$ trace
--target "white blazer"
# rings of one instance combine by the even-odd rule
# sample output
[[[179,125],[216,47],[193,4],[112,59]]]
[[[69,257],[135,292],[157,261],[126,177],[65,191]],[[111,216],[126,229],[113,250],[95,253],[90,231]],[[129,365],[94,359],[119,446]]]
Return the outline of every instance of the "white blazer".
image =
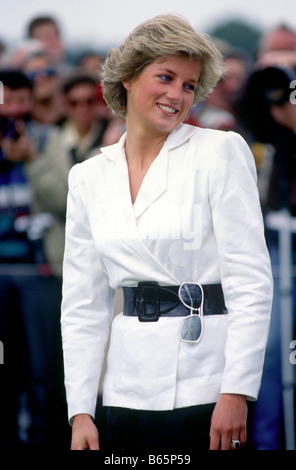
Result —
[[[182,124],[168,138],[159,154],[147,172],[134,205],[131,201],[127,163],[124,150],[125,134],[117,144],[102,149],[102,153],[72,168],[69,179],[62,313],[62,329],[65,369],[65,379],[69,417],[79,413],[87,413],[94,416],[100,376],[111,322],[112,326],[106,373],[103,388],[104,405],[153,410],[162,410],[215,402],[221,393],[239,393],[255,400],[259,390],[272,302],[272,280],[269,256],[266,248],[261,211],[258,196],[254,159],[245,141],[236,133],[204,129]],[[157,281],[161,285],[178,285],[184,281],[194,281],[204,284],[222,282],[228,315],[204,316],[204,330],[202,340],[194,346],[179,342],[177,329],[182,318],[160,318],[158,322],[142,323],[136,317],[116,316],[113,322],[114,290],[123,286],[134,286],[144,280]]]

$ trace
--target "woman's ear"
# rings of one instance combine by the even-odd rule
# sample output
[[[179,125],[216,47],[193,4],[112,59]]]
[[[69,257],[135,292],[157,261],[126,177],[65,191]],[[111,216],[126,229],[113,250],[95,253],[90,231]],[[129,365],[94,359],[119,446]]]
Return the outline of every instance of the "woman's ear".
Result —
[[[123,87],[124,87],[126,91],[130,91],[131,85],[131,81],[129,80],[122,80]]]

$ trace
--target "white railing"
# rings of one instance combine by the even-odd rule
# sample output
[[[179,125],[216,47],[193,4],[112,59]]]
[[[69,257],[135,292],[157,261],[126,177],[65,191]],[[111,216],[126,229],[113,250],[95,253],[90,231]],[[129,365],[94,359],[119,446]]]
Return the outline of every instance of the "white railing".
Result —
[[[293,291],[293,278],[294,272],[292,246],[292,237],[296,230],[296,218],[292,217],[286,210],[278,212],[273,212],[268,214],[265,219],[265,223],[267,228],[278,232],[279,239],[279,265],[280,301],[280,316],[281,354],[282,381],[283,399],[283,412],[286,450],[295,450],[295,422],[294,401],[295,379],[295,372],[296,366],[290,360],[291,351],[290,346],[295,340],[294,336]]]

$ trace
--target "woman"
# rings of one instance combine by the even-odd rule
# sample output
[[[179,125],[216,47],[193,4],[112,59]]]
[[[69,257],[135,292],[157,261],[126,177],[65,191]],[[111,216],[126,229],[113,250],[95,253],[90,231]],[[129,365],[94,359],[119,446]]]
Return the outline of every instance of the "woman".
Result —
[[[243,139],[236,134],[203,129],[183,124],[191,108],[211,91],[222,72],[221,55],[206,38],[197,34],[186,21],[174,15],[163,15],[146,22],[136,28],[119,48],[110,51],[103,70],[104,99],[115,113],[126,118],[126,132],[117,144],[104,148],[99,156],[73,168],[70,175],[64,270],[62,321],[67,396],[72,430],[72,449],[99,448],[98,432],[93,422],[99,380],[111,322],[112,328],[102,397],[107,410],[111,449],[184,448],[232,449],[244,445],[246,439],[247,399],[257,399],[269,321],[272,287],[270,265],[264,239],[253,158]],[[114,291],[123,287],[124,297],[123,313],[113,318]],[[184,327],[188,327],[193,337],[188,337]]]

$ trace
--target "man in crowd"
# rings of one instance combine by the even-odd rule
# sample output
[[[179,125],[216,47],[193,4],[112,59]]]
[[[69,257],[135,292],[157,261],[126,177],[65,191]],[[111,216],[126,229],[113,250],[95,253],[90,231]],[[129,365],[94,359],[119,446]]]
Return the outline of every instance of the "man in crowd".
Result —
[[[104,109],[106,106],[99,94],[99,89],[98,80],[91,75],[78,72],[68,77],[64,84],[65,110],[67,117],[61,127],[61,136],[71,156],[73,164],[83,161],[90,156],[91,152],[95,150],[99,154],[99,148],[102,143],[104,134],[110,121],[104,115]]]

